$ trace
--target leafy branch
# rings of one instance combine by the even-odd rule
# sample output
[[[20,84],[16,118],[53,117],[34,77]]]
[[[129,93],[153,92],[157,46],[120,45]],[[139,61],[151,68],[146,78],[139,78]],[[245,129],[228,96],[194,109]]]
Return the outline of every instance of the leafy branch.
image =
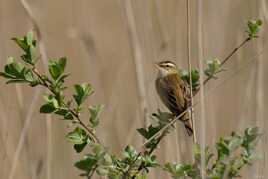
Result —
[[[12,57],[9,57],[3,72],[0,72],[0,76],[5,78],[7,84],[18,83],[22,83],[27,84],[32,87],[41,86],[48,90],[44,97],[44,103],[40,108],[40,113],[55,114],[61,117],[61,119],[69,122],[73,125],[73,129],[66,134],[66,138],[72,143],[75,150],[78,153],[82,152],[87,145],[90,152],[84,156],[85,157],[75,163],[75,167],[84,172],[80,175],[89,179],[96,173],[101,176],[107,176],[110,178],[120,178],[124,176],[128,178],[133,172],[132,168],[138,168],[139,163],[143,163],[144,168],[154,167],[158,166],[155,156],[143,155],[138,154],[134,148],[128,145],[124,150],[121,157],[117,157],[109,153],[108,151],[100,141],[95,133],[96,128],[100,121],[100,114],[104,107],[103,105],[96,105],[87,107],[87,114],[88,122],[86,123],[82,121],[81,116],[85,110],[85,106],[84,104],[88,97],[93,94],[94,91],[91,85],[87,83],[79,84],[74,84],[74,92],[71,99],[67,99],[63,92],[68,88],[64,85],[65,81],[69,75],[64,72],[67,64],[67,58],[63,57],[49,60],[48,68],[49,76],[41,73],[39,71],[36,67],[36,65],[40,56],[37,51],[37,42],[34,38],[33,32],[29,32],[26,36],[12,39],[22,49],[21,62]]]
[[[45,103],[40,108],[40,113],[52,113],[61,116],[63,120],[69,121],[73,124],[78,126],[66,136],[74,145],[77,152],[81,152],[87,143],[100,143],[100,141],[95,134],[95,128],[99,122],[99,115],[103,107],[101,105],[89,107],[88,111],[90,114],[89,124],[85,124],[81,119],[80,116],[83,110],[83,106],[82,105],[85,101],[93,92],[93,90],[90,84],[78,84],[74,86],[75,90],[73,97],[74,99],[66,100],[63,92],[67,87],[64,86],[64,82],[69,75],[64,73],[67,61],[68,60],[64,57],[57,59],[50,60],[48,66],[50,76],[41,73],[37,70],[36,65],[40,56],[37,51],[37,43],[34,37],[33,32],[29,32],[27,35],[21,38],[11,38],[22,50],[21,60],[23,63],[19,62],[13,57],[9,57],[7,63],[4,68],[4,72],[0,72],[0,76],[5,77],[7,84],[16,83],[25,83],[32,87],[41,86],[47,89],[48,93],[44,95]],[[74,100],[77,104],[72,104]]]
[[[80,124],[84,129],[88,131],[90,139],[95,142],[100,142],[97,138],[94,133],[94,129],[89,127],[85,124],[84,124],[80,118],[80,106],[89,95],[92,94],[91,87],[89,84],[75,85],[76,93],[74,97],[77,103],[77,107],[74,109],[71,108],[72,101],[65,102],[63,92],[67,88],[63,85],[65,80],[69,75],[64,73],[65,68],[67,60],[65,57],[49,61],[49,69],[50,77],[40,73],[36,68],[36,63],[38,59],[38,56],[36,48],[36,40],[34,40],[33,33],[29,32],[26,37],[20,38],[12,38],[17,44],[24,52],[21,58],[24,64],[18,62],[12,57],[9,58],[6,66],[5,67],[5,71],[0,73],[0,75],[8,79],[7,83],[27,83],[33,87],[39,85],[44,87],[50,91],[50,93],[44,96],[46,103],[41,106],[40,111],[42,113],[54,113],[64,117],[65,120],[71,120]]]
[[[56,114],[63,120],[72,124],[73,129],[66,134],[66,138],[72,143],[74,148],[77,153],[82,152],[87,146],[88,152],[81,160],[75,162],[75,167],[82,171],[81,175],[89,179],[95,175],[106,176],[110,179],[117,179],[121,178],[126,179],[134,178],[145,179],[150,168],[161,167],[153,153],[165,136],[175,128],[174,124],[188,111],[188,109],[176,117],[169,113],[159,110],[151,116],[152,124],[145,128],[136,129],[146,141],[143,145],[143,152],[137,152],[133,147],[129,145],[125,148],[120,156],[116,156],[110,153],[108,149],[102,144],[96,134],[96,129],[100,121],[100,115],[104,107],[103,105],[95,105],[85,107],[85,101],[95,92],[89,83],[75,84],[73,95],[68,98],[64,95],[64,91],[68,89],[65,85],[65,81],[69,75],[65,71],[67,63],[67,58],[63,57],[49,60],[48,69],[48,75],[40,73],[36,66],[40,55],[37,50],[37,42],[34,37],[33,32],[29,32],[27,35],[21,38],[15,38],[11,39],[22,49],[21,63],[13,57],[9,57],[3,72],[0,72],[0,76],[6,79],[6,84],[17,83],[22,83],[27,84],[32,87],[41,86],[48,90],[44,96],[44,103],[40,108],[40,113]],[[207,172],[211,178],[216,179],[216,175],[237,177],[241,168],[246,165],[250,164],[254,156],[255,146],[259,133],[257,128],[250,128],[245,131],[244,137],[235,133],[229,138],[223,138],[216,144],[218,156],[212,163],[212,153],[208,153],[207,157],[210,162]],[[222,67],[232,56],[248,42],[258,37],[258,33],[261,25],[261,21],[248,21],[248,37],[237,47],[221,62],[216,59],[207,62],[207,67],[204,72],[207,78],[202,84],[206,84],[210,79],[214,79],[218,73],[225,71]],[[200,158],[199,153],[200,149],[196,146],[195,155],[196,159],[194,164],[166,164],[164,169],[170,173],[175,179],[184,176],[195,176],[196,179],[200,174]],[[198,94],[200,81],[198,70],[193,69],[190,75],[188,71],[182,70],[181,77],[190,84],[190,77],[191,75],[193,94]],[[243,149],[243,153],[239,155],[232,155],[236,149]],[[87,122],[82,121],[82,116],[85,112],[87,117]],[[190,110],[195,104],[189,107]]]
[[[209,80],[213,79],[217,79],[217,74],[226,70],[221,67],[226,63],[226,62],[230,60],[233,55],[234,55],[243,47],[249,42],[259,37],[258,34],[260,30],[262,23],[263,22],[260,19],[256,20],[249,20],[247,23],[247,28],[246,33],[247,31],[247,37],[236,47],[221,61],[217,58],[216,58],[212,60],[207,60],[206,63],[207,66],[203,73],[208,77],[204,80],[203,85],[206,85]],[[193,89],[193,93],[196,94],[199,90],[199,72],[197,69],[193,69],[191,73],[192,73],[192,77],[193,83],[192,85]],[[182,70],[181,73],[182,78],[189,84],[190,84],[190,76],[188,71],[186,70]]]
[[[246,166],[250,166],[252,162],[260,158],[256,152],[256,147],[258,142],[261,135],[258,128],[254,127],[255,128],[247,128],[242,136],[234,132],[228,137],[220,138],[215,147],[216,149],[216,154],[213,153],[211,147],[206,147],[205,152],[205,164],[207,179],[230,179],[240,177],[240,172],[242,168]],[[178,179],[188,177],[195,179],[201,179],[201,153],[200,146],[196,143],[194,151],[195,162],[191,164],[166,163],[164,168],[174,179]]]

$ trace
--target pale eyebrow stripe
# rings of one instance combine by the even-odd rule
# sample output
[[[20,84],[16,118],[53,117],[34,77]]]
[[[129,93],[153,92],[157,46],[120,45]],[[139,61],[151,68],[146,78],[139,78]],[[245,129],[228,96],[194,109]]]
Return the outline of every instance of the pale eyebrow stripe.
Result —
[[[172,63],[167,63],[165,64],[170,66],[174,67],[176,66]]]

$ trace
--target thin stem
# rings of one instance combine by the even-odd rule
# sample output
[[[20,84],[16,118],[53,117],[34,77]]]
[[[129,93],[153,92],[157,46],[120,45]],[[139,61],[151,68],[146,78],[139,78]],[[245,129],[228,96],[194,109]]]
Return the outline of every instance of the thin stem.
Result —
[[[92,130],[93,129],[91,129],[86,125],[83,123],[79,116],[75,116],[79,122],[79,124],[87,130],[91,136],[90,136],[94,143],[95,142],[96,142],[100,144],[100,142],[98,138],[96,136]]]
[[[93,176],[98,166],[99,165],[95,165],[95,166],[88,175],[87,178],[87,179],[91,179]]]
[[[243,41],[241,41],[243,42],[239,44],[241,45],[239,45],[234,49],[231,51],[229,55],[227,55],[227,57],[221,62],[220,67],[224,65],[234,54],[248,42],[252,39],[249,37],[248,37]],[[212,79],[213,76],[208,76],[210,77],[207,77],[203,83],[204,86],[210,79]],[[198,89],[196,93],[195,94],[200,90]]]
[[[156,133],[143,144],[142,147],[144,147],[154,139],[160,134],[162,134],[166,129],[172,125],[177,121],[180,120],[178,121],[186,122],[180,119],[183,115],[187,113],[187,111],[191,109],[194,105],[187,108],[187,109],[183,111],[180,115],[176,117],[167,124]]]
[[[190,50],[191,44],[190,24],[190,4],[189,0],[185,0],[187,1],[187,33],[187,51],[188,67],[190,82],[190,105],[191,107],[194,102],[193,101],[193,95],[192,78],[192,72],[191,55]],[[191,108],[190,111],[190,124],[192,128],[193,132],[193,142],[196,143],[196,137],[195,130],[194,119],[193,108]]]

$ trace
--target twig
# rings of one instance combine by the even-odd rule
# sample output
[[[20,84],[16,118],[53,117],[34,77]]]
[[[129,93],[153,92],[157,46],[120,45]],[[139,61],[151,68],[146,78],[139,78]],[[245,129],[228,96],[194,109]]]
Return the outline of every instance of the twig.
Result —
[[[177,121],[179,120],[183,122],[186,122],[180,119],[184,114],[185,114],[189,111],[187,110],[193,109],[191,108],[197,104],[193,104],[195,105],[189,107],[185,110],[178,116],[176,117],[167,124],[156,133],[145,142],[142,146],[143,147],[144,147],[159,135],[161,135],[166,129],[172,125]]]
[[[88,175],[87,178],[87,179],[91,179],[93,176],[95,172],[98,167],[98,165],[95,165],[95,166]]]
[[[230,51],[232,52],[228,55],[227,56],[220,64],[220,67],[224,65],[234,54],[248,42],[252,39],[249,37],[248,37],[243,41],[242,42],[242,43],[236,47],[233,51]],[[210,77],[207,77],[205,81],[203,83],[204,86],[213,76],[208,76]],[[198,89],[196,93],[195,94],[200,90]]]

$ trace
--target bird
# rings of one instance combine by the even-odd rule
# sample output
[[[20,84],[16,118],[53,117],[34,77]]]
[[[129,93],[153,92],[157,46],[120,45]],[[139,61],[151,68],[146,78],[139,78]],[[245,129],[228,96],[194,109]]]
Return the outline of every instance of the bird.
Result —
[[[157,79],[156,77],[155,84],[156,90],[161,100],[174,116],[177,117],[182,114],[185,110],[187,110],[191,103],[191,95],[190,91],[189,84],[180,77],[179,71],[176,65],[176,64],[171,61],[165,60],[167,61],[163,61],[156,63],[155,64],[155,65],[158,70]],[[189,119],[189,115],[187,112],[182,116],[181,115],[180,119],[184,124],[187,132],[190,137],[193,134],[193,130],[191,122]]]

